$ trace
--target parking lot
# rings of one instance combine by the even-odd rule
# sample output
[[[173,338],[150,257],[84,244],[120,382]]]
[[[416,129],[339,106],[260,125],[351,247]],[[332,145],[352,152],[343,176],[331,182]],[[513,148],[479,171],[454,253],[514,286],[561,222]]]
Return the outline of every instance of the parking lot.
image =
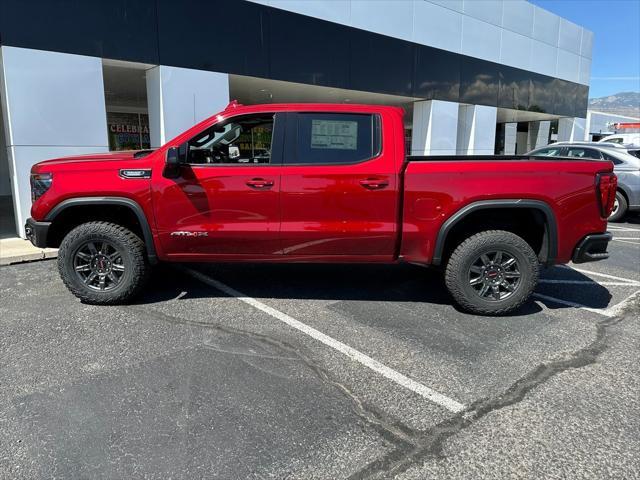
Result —
[[[222,479],[519,478],[638,478],[640,474],[640,397],[638,353],[640,349],[640,218],[609,226],[616,239],[610,244],[611,259],[602,262],[544,270],[535,299],[511,316],[494,318],[469,315],[454,308],[437,272],[415,266],[337,265],[193,265],[158,267],[144,295],[133,306],[101,307],[82,304],[65,289],[52,260],[0,268],[0,478],[218,478]]]

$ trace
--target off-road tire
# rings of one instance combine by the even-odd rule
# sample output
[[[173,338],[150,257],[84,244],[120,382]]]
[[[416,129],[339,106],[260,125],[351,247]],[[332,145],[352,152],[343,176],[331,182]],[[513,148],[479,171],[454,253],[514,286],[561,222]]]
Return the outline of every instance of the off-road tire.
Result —
[[[65,236],[60,246],[58,254],[58,267],[61,278],[68,289],[84,303],[99,305],[109,305],[125,303],[133,298],[141,289],[148,279],[150,268],[146,256],[146,251],[144,243],[138,236],[126,228],[117,224],[101,221],[95,221],[82,224],[76,227]],[[112,290],[102,291],[92,290],[81,281],[74,269],[74,257],[76,252],[89,240],[109,242],[119,250],[125,270],[120,281]]]
[[[616,191],[616,200],[618,203],[618,210],[608,218],[608,222],[618,222],[622,221],[626,214],[628,209],[628,203],[624,195],[620,191]]]
[[[470,313],[485,315],[502,315],[517,309],[527,301],[533,292],[537,284],[539,272],[539,266],[538,259],[531,247],[524,239],[510,232],[499,230],[491,230],[478,233],[463,241],[453,252],[449,258],[445,272],[445,281],[447,288],[457,304]],[[510,296],[504,299],[490,301],[482,297],[474,290],[469,281],[469,271],[473,263],[483,254],[494,250],[502,250],[516,259],[520,277],[520,282]]]

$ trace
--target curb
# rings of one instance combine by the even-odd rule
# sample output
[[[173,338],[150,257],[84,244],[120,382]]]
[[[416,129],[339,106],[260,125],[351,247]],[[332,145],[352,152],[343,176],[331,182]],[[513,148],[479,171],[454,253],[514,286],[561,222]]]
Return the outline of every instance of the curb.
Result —
[[[57,249],[43,249],[37,252],[21,254],[10,256],[5,256],[7,257],[0,256],[0,266],[5,266],[17,264],[51,259],[57,258],[58,254]]]

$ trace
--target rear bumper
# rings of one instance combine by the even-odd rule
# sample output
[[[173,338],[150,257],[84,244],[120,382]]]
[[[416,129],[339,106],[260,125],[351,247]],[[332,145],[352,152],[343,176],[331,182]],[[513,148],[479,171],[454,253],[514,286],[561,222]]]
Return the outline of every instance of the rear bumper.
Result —
[[[31,218],[28,218],[25,225],[25,232],[28,240],[30,240],[33,245],[40,248],[44,248],[47,247],[47,237],[51,222],[38,222]]]
[[[612,234],[606,231],[605,233],[588,235],[576,246],[572,259],[573,263],[583,263],[607,259],[609,256],[607,249],[608,244],[612,239]]]

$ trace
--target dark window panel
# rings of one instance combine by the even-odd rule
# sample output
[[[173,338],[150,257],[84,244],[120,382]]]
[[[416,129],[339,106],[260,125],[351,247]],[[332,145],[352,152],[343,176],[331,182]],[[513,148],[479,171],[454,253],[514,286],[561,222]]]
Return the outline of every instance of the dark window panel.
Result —
[[[349,28],[336,24],[276,9],[269,9],[270,42],[269,46],[270,58],[270,78],[308,84],[344,88],[348,88],[349,56]]]
[[[158,0],[159,47],[161,64],[244,75],[264,77],[268,77],[267,37],[268,33],[264,19],[266,12],[265,7],[251,3],[234,0],[217,0],[213,1],[193,0]]]
[[[460,55],[450,52],[420,45],[416,45],[416,64],[414,82],[414,91],[413,96],[423,98],[428,100],[435,99],[456,102],[459,100],[460,90]]]
[[[529,110],[531,111],[545,113],[556,113],[555,104],[554,85],[552,84],[553,78],[542,75],[535,75],[531,80],[531,85]]]
[[[588,101],[589,87],[585,85],[578,84],[576,88],[576,95],[574,105],[574,116],[582,118],[586,118],[587,114]]]
[[[2,44],[19,47],[149,63],[158,63],[156,7],[156,0],[112,0],[108,1],[66,0],[1,0],[0,5],[0,28]]]
[[[574,116],[576,110],[575,105],[577,89],[577,84],[558,79],[553,79],[551,82],[551,88],[554,95],[554,100],[553,111],[559,115]]]
[[[415,50],[416,44],[385,36],[351,28],[350,84],[350,88],[356,90],[371,91],[406,96],[411,96],[413,92],[412,86]]]
[[[498,64],[473,58],[466,56],[461,56],[460,85],[460,97],[459,101],[462,103],[496,106],[498,102],[499,81],[498,74]]]
[[[528,110],[530,103],[530,91],[531,87],[530,78],[530,73],[520,69],[503,66],[500,66],[499,79],[498,107],[520,110]]]

